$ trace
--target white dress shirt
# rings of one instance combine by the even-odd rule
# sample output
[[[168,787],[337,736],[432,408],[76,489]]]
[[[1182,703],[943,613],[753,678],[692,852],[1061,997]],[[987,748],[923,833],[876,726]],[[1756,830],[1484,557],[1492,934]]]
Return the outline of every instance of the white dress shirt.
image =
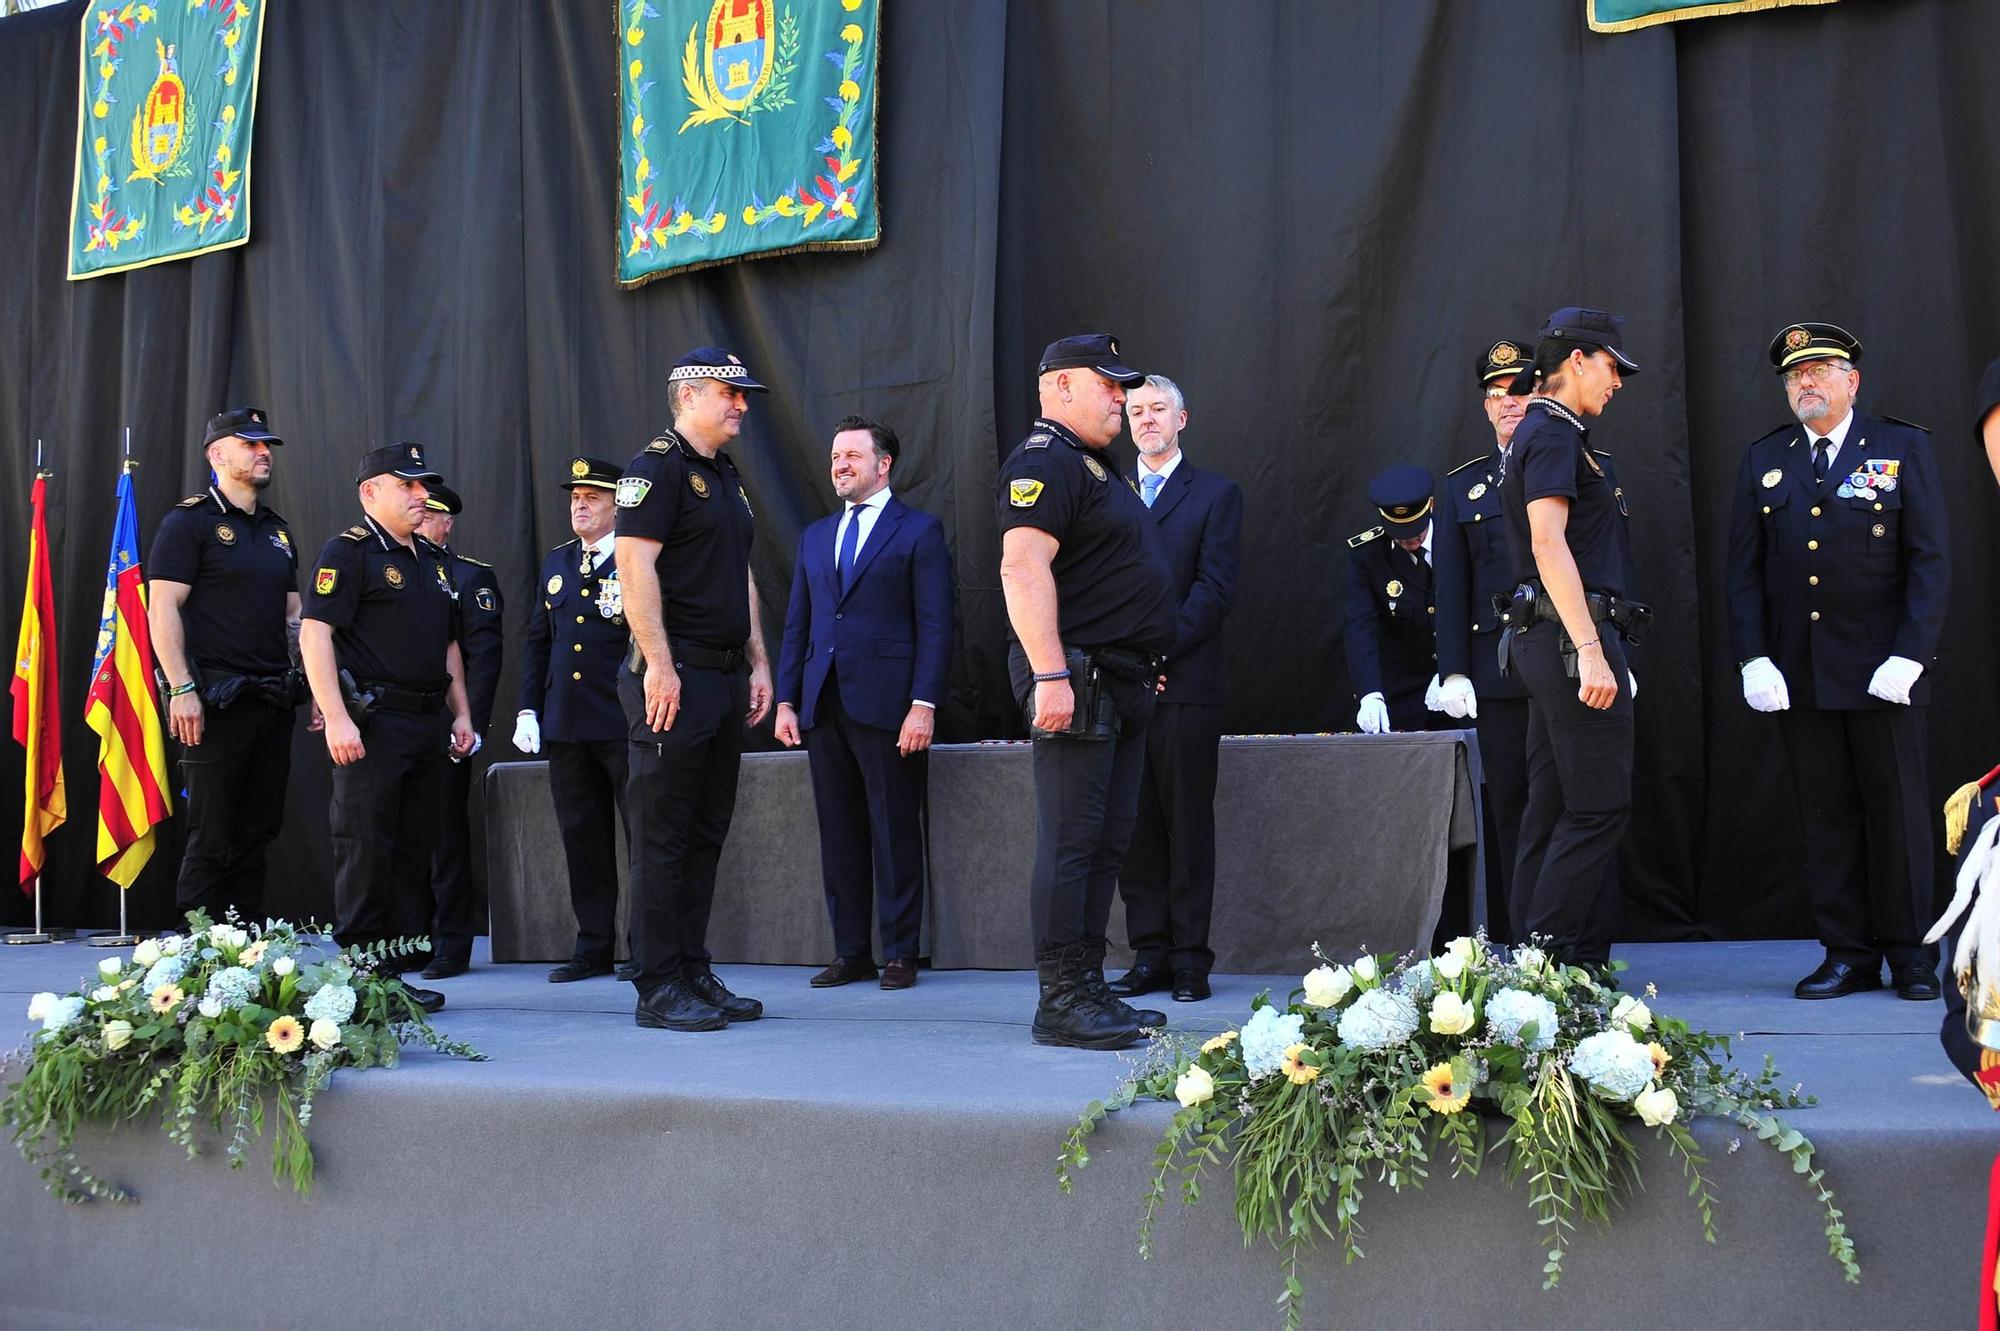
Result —
[[[1836,459],[1853,422],[1854,416],[1851,407],[1842,420],[1823,436],[1826,446],[1827,469],[1829,477],[1834,473]],[[1806,424],[1807,440],[1809,447],[1822,437],[1815,430],[1813,424]]]

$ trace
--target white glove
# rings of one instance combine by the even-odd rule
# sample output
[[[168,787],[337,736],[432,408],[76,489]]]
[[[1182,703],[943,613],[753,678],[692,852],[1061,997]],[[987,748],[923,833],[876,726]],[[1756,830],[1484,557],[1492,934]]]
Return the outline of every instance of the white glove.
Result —
[[[1768,656],[1761,656],[1744,663],[1741,669],[1745,702],[1757,711],[1767,713],[1788,710],[1790,705],[1788,689],[1782,674]]]
[[[1636,700],[1637,690],[1636,677],[1632,672],[1628,670],[1628,697],[1633,700]]]
[[[1429,682],[1425,693],[1424,704],[1427,710],[1434,712],[1443,712],[1443,706],[1440,695],[1440,677],[1435,673]]]
[[[1442,711],[1456,719],[1477,718],[1477,699],[1473,684],[1465,674],[1455,674],[1444,679],[1439,689],[1439,697]]]
[[[1390,732],[1390,723],[1384,695],[1379,692],[1371,692],[1362,698],[1356,719],[1357,727],[1365,734],[1380,734]]]
[[[532,754],[539,752],[541,745],[541,736],[536,713],[531,710],[523,710],[518,716],[513,738],[513,744],[520,752]]]
[[[1911,705],[1911,690],[1923,671],[1923,665],[1911,659],[1892,655],[1878,666],[1867,688],[1869,694],[1885,701],[1902,705]]]

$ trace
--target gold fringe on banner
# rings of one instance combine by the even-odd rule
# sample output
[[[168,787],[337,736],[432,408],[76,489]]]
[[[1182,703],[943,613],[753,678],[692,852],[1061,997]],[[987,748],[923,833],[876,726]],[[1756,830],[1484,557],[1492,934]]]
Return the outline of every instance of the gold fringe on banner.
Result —
[[[1980,779],[1957,788],[1948,798],[1943,806],[1947,853],[1954,856],[1958,854],[1968,828],[1971,808],[1981,799],[1984,788],[2000,777],[2000,767],[1996,767]]]
[[[1716,3],[1690,4],[1628,19],[1605,21],[1598,17],[1599,0],[1586,0],[1588,26],[1594,31],[1605,33],[1628,32],[1679,20],[1729,15],[1807,4],[1831,4],[1836,0],[1720,0]]]

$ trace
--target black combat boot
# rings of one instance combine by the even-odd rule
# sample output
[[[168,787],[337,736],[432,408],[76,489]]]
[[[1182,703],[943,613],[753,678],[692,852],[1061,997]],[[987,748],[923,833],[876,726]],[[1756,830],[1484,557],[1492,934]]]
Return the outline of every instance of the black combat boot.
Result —
[[[1084,940],[1085,983],[1089,988],[1092,998],[1100,1004],[1129,1017],[1143,1030],[1162,1029],[1166,1023],[1165,1014],[1157,1009],[1136,1008],[1126,1003],[1112,991],[1104,976],[1103,965],[1109,942],[1102,936],[1090,936]]]
[[[1037,1044],[1111,1050],[1126,1048],[1138,1040],[1143,1032],[1135,1020],[1094,1000],[1085,977],[1086,945],[1078,943],[1037,953],[1040,998],[1031,1030]]]

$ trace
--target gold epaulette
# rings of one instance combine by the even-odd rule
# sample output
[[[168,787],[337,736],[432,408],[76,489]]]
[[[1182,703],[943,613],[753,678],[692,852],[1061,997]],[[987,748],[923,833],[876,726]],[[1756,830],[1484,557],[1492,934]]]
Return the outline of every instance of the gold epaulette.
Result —
[[[368,539],[372,534],[369,528],[364,525],[357,524],[339,533],[338,538],[348,540],[357,543]]]
[[[674,442],[672,435],[662,435],[652,440],[646,447],[644,453],[665,454],[673,450]]]
[[[1349,537],[1347,543],[1350,548],[1357,548],[1382,535],[1387,527],[1383,525],[1378,525],[1373,528]]]
[[[209,501],[210,497],[206,492],[190,496],[176,504],[176,508],[189,509],[197,508]]]

